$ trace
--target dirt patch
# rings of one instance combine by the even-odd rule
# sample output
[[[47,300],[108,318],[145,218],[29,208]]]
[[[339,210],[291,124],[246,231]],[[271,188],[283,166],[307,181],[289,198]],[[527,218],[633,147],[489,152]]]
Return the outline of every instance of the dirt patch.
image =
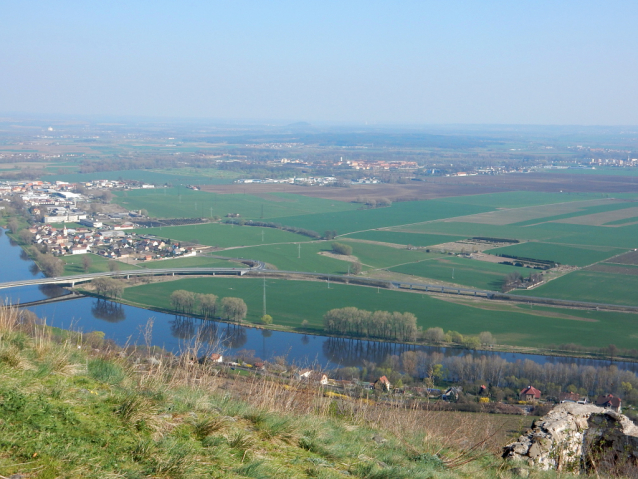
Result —
[[[588,267],[584,270],[590,271],[608,273],[612,274],[629,275],[638,275],[638,268],[625,267],[621,266],[615,266],[608,264],[599,263]]]
[[[559,223],[573,224],[593,226],[603,226],[607,223],[620,220],[638,217],[638,207],[630,207],[624,209],[598,213],[552,221],[552,222]],[[623,224],[621,225],[609,225],[613,227],[624,226],[628,224]]]
[[[450,219],[446,221],[498,225],[506,225],[544,218],[565,214],[577,213],[583,211],[587,207],[609,204],[618,200],[602,199],[588,200],[526,207],[509,209],[505,209]],[[569,220],[557,220],[557,222],[569,222]],[[596,216],[594,215],[585,215],[588,216]]]
[[[617,256],[606,261],[610,263],[623,264],[634,265],[638,265],[638,251],[630,251],[630,252]]]
[[[353,255],[345,255],[337,254],[327,251],[321,251],[317,253],[317,254],[335,259],[342,261],[353,262],[359,262],[359,258]]]

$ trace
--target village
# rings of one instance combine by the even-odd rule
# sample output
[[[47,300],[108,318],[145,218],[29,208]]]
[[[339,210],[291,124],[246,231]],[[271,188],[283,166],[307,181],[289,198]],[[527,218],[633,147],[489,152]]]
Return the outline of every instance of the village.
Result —
[[[254,373],[268,376],[272,379],[283,379],[295,381],[300,387],[305,385],[322,388],[325,396],[349,400],[360,398],[375,399],[379,401],[415,400],[427,401],[430,406],[438,405],[447,408],[464,410],[463,405],[471,404],[488,409],[492,406],[493,412],[528,415],[534,413],[535,408],[550,406],[560,403],[591,404],[622,414],[622,398],[611,394],[600,395],[592,400],[587,396],[574,391],[564,391],[555,396],[544,396],[540,390],[530,384],[519,391],[515,397],[499,401],[493,398],[489,387],[482,384],[464,391],[464,387],[457,385],[449,385],[443,388],[435,387],[433,382],[429,385],[423,384],[413,386],[393,385],[384,374],[372,381],[334,379],[329,377],[330,371],[288,365],[284,362],[266,362],[254,357],[250,359],[241,356],[230,359],[225,358],[222,353],[211,353],[206,356],[190,359],[191,364],[212,364],[219,367],[218,371],[229,375]]]

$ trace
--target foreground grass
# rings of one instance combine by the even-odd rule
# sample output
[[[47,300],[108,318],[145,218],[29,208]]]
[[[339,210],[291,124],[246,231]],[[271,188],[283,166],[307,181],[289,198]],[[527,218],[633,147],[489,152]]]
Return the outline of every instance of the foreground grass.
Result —
[[[325,397],[320,390],[303,387],[298,383],[255,377],[230,379],[210,368],[168,356],[152,357],[137,351],[112,350],[94,333],[83,336],[67,333],[54,336],[51,329],[21,320],[16,310],[0,309],[0,475],[7,477],[16,474],[31,478],[81,477],[86,478],[120,477],[133,478],[156,477],[186,478],[195,477],[227,478],[312,477],[329,478],[352,477],[375,479],[410,478],[513,477],[508,466],[495,456],[506,437],[498,423],[487,415],[434,414],[405,407],[390,407],[371,401],[349,401]],[[552,474],[536,475],[532,477],[558,477]]]

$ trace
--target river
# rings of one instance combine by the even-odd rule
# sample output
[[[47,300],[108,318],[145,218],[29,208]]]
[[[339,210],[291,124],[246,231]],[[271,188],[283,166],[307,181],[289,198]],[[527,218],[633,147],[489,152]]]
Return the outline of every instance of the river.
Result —
[[[241,350],[248,350],[261,359],[269,360],[276,356],[285,356],[288,361],[301,365],[315,365],[326,368],[361,366],[367,361],[381,364],[389,355],[399,355],[406,350],[418,350],[441,353],[446,357],[465,355],[497,355],[511,362],[528,359],[541,364],[549,362],[596,366],[600,367],[610,365],[609,361],[556,356],[464,350],[460,349],[410,345],[395,343],[345,339],[265,330],[166,314],[91,298],[84,298],[63,302],[57,302],[29,308],[50,325],[66,329],[72,329],[86,332],[101,331],[110,339],[120,345],[145,343],[143,332],[151,318],[153,323],[151,344],[176,353],[191,345],[196,337],[203,338],[208,344],[217,345],[221,344],[226,354],[231,356]],[[44,277],[36,265],[4,234],[0,234],[0,282],[31,278]],[[0,298],[9,302],[27,302],[65,294],[66,290],[57,286],[44,285],[0,290]],[[638,362],[613,362],[617,367],[638,373]]]

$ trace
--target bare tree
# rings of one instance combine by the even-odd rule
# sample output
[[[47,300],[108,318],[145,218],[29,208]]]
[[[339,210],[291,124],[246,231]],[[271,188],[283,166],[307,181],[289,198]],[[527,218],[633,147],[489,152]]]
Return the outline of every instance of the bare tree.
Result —
[[[237,322],[241,322],[246,316],[247,312],[247,306],[244,301],[240,298],[227,297],[222,299],[221,303],[222,309],[226,317],[233,320]]]
[[[84,273],[88,273],[92,264],[92,259],[89,254],[84,254],[82,260],[82,268],[83,266]]]

